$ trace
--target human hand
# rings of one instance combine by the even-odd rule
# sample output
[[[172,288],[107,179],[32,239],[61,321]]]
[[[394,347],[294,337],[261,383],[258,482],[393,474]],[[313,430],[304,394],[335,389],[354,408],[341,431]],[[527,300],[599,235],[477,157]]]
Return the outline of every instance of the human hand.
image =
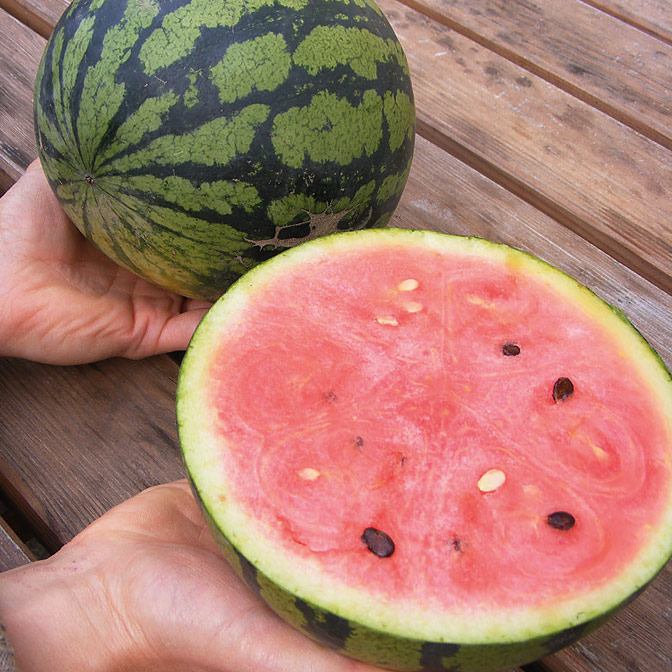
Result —
[[[124,270],[92,246],[79,232],[64,213],[48,184],[38,161],[34,161],[23,176],[0,200],[0,355],[19,357],[52,364],[74,364],[96,361],[114,356],[122,356],[136,359],[159,353],[185,349],[194,330],[210,304],[202,301],[190,300],[156,287]]]
[[[18,668],[24,672],[51,670],[55,672],[126,672],[220,671],[229,672],[376,672],[376,668],[357,662],[323,648],[289,627],[240,581],[223,558],[209,532],[185,480],[151,488],[115,508],[93,523],[51,558],[0,574],[0,621],[4,622],[15,651]]]

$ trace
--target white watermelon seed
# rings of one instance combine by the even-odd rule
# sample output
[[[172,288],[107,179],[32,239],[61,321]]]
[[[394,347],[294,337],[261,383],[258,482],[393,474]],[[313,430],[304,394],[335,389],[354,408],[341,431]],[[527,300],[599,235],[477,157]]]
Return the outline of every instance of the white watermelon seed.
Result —
[[[419,283],[416,279],[410,278],[404,280],[399,283],[397,287],[398,291],[403,292],[412,291],[418,288]]]
[[[481,492],[493,492],[502,486],[506,479],[504,472],[498,469],[493,468],[485,472],[480,478],[478,482],[478,487]]]
[[[404,304],[404,306],[405,310],[410,313],[415,313],[419,312],[423,309],[423,305],[417,302],[408,302]]]
[[[377,318],[377,322],[382,325],[398,326],[398,322],[395,318],[387,316],[381,316]]]
[[[297,472],[301,479],[312,481],[316,479],[320,476],[320,472],[315,469],[310,467],[306,467]]]

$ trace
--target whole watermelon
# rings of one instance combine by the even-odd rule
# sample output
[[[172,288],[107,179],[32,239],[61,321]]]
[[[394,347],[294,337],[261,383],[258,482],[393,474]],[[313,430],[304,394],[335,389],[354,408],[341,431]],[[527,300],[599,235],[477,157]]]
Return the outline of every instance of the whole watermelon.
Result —
[[[47,45],[35,83],[35,121],[38,150],[45,173],[62,206],[78,228],[96,246],[122,266],[156,284],[186,296],[213,299],[250,267],[287,247],[334,231],[385,226],[398,202],[410,168],[414,139],[414,102],[406,58],[392,28],[372,0],[75,0],[59,21]]]

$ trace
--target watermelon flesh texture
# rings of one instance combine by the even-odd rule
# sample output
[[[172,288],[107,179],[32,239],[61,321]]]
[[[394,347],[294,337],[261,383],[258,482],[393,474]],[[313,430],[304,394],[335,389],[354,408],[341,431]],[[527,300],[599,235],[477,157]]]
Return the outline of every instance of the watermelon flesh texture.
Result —
[[[586,632],[648,582],[671,554],[672,480],[671,386],[666,368],[623,317],[566,276],[527,255],[490,243],[423,232],[378,231],[331,237],[244,278],[215,307],[199,329],[182,367],[177,412],[186,465],[213,528],[237,563],[249,563],[274,586],[345,621],[347,635],[335,644],[345,652],[397,669],[493,669],[534,659]],[[395,546],[386,558],[362,536],[367,528],[382,532]],[[391,638],[387,644],[361,634],[361,626]],[[572,381],[563,398],[556,383],[561,378]],[[434,659],[426,654],[429,643],[444,647]],[[309,622],[289,618],[312,635]]]

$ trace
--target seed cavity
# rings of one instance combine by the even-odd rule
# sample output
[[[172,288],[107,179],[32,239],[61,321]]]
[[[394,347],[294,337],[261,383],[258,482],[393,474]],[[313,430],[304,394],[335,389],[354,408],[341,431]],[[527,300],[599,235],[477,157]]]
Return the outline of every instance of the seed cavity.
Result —
[[[410,278],[402,281],[398,284],[397,289],[401,292],[405,292],[412,291],[418,288],[419,283],[416,279]]]
[[[398,326],[398,321],[393,317],[385,316],[381,316],[377,318],[377,322],[382,325]]]
[[[547,516],[547,522],[549,526],[557,530],[566,531],[571,529],[575,524],[575,519],[573,515],[565,511],[557,511]]]
[[[308,481],[312,481],[316,479],[320,476],[320,472],[315,469],[310,467],[306,467],[298,471],[299,477],[303,479]]]
[[[337,395],[336,394],[333,390],[330,390],[324,394],[324,397],[327,402],[331,403],[335,403],[338,399]]]
[[[482,492],[492,492],[500,488],[504,483],[506,479],[504,472],[499,469],[494,468],[485,472],[480,478],[478,482],[478,489]]]
[[[520,354],[520,348],[517,344],[513,343],[505,343],[502,347],[502,353],[506,356],[516,356]]]
[[[367,527],[361,535],[361,539],[372,553],[381,558],[386,558],[391,556],[395,550],[395,545],[391,538],[385,532],[373,527]]]
[[[354,447],[360,450],[363,448],[364,444],[364,439],[360,436],[356,436],[354,442]]]
[[[556,381],[553,387],[553,398],[555,402],[564,401],[572,395],[574,391],[574,386],[571,380],[566,377],[559,377]]]
[[[413,301],[402,304],[405,310],[410,313],[415,313],[419,312],[423,310],[423,305],[418,302],[411,302]]]

